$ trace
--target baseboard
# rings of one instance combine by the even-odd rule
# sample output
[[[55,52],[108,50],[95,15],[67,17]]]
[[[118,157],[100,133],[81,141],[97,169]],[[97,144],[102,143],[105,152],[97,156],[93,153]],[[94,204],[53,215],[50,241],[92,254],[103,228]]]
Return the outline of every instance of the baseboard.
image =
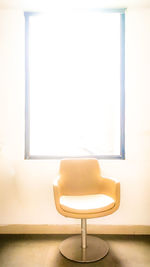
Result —
[[[11,225],[0,225],[0,234],[76,234],[80,233],[80,225],[78,224],[64,225],[49,225],[43,224],[45,225],[19,224],[15,224]],[[108,234],[139,235],[150,235],[150,225],[105,225],[89,224],[87,230],[89,234]]]

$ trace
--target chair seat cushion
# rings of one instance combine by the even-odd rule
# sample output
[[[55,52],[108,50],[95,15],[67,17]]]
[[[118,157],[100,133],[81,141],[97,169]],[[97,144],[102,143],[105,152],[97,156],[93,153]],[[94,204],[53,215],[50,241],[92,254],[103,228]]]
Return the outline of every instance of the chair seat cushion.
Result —
[[[60,197],[60,204],[62,209],[68,212],[77,213],[96,213],[105,211],[114,207],[115,203],[114,199],[106,195],[102,194],[95,194],[93,195],[72,196],[64,196]]]

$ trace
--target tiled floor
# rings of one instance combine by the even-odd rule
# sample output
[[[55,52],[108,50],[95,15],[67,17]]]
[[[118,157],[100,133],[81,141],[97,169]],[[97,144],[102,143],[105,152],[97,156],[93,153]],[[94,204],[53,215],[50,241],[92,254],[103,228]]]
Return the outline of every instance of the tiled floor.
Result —
[[[71,267],[77,266],[92,267],[90,266],[97,267],[97,266],[102,267],[150,267],[150,236],[125,236],[109,235],[101,236],[101,238],[107,241],[109,245],[110,249],[108,255],[101,260],[93,263],[77,263],[68,260],[61,255],[58,248],[61,241],[68,237],[67,235],[0,235],[0,267]]]

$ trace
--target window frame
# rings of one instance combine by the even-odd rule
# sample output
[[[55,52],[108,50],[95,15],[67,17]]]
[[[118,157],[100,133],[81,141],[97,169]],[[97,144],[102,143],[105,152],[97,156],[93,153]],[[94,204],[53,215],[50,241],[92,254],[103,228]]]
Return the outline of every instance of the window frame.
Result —
[[[86,158],[109,159],[120,159],[124,160],[125,158],[125,12],[126,8],[118,9],[109,9],[91,8],[90,11],[95,12],[118,13],[120,13],[120,154],[118,155],[95,155],[77,156],[77,158]],[[70,158],[74,158],[74,156],[65,156],[35,155],[31,155],[30,152],[30,101],[29,74],[29,20],[30,16],[35,16],[41,14],[38,12],[24,12],[25,22],[25,148],[24,159],[55,159]],[[81,9],[84,10],[86,9]]]

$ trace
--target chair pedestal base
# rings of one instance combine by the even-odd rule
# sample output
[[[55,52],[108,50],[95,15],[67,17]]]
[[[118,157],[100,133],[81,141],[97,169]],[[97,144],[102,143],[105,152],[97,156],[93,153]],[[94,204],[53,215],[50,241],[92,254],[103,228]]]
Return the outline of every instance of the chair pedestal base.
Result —
[[[94,236],[87,235],[87,246],[86,248],[82,248],[81,245],[81,237],[80,235],[77,235],[70,237],[63,241],[60,246],[59,248],[62,255],[70,260],[77,262],[92,262],[97,261],[101,259],[105,256],[107,255],[109,249],[107,243],[99,238]]]

